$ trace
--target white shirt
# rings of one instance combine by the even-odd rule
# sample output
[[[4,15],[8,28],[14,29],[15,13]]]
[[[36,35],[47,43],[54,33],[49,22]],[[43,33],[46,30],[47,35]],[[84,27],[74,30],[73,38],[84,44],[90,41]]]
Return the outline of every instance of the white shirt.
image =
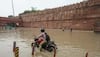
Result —
[[[42,38],[46,39],[46,37],[45,32],[42,32],[41,34],[36,37],[38,38],[42,37]]]

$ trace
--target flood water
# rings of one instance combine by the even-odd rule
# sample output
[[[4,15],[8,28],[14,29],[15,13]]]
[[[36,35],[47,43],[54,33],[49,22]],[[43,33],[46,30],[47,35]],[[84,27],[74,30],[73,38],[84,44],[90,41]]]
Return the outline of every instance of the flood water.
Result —
[[[71,32],[72,31],[68,30],[63,31],[59,29],[46,29],[46,31],[50,36],[52,40],[56,43],[58,48],[57,50],[56,57],[85,57],[85,55],[88,51],[88,57],[100,57],[100,33],[95,33],[92,31],[83,31],[75,30]],[[15,57],[13,51],[13,42],[16,41],[16,43],[19,48],[19,57],[33,57],[31,54],[32,54],[31,51],[32,53],[31,43],[33,42],[34,36],[39,34],[40,33],[39,30],[41,29],[33,28],[18,28],[15,30],[0,30],[0,57]],[[53,53],[50,53],[46,51],[41,52],[37,49],[36,48],[34,57],[48,57],[53,57]]]

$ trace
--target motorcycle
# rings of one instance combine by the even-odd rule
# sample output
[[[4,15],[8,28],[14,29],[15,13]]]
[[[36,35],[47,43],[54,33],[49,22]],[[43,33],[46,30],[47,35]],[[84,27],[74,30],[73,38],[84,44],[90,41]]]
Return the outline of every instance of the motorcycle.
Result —
[[[47,41],[49,42],[44,42],[41,46],[40,51],[44,50],[43,49],[49,52],[51,52],[55,50],[53,49],[57,49],[57,45],[53,42],[55,41]],[[39,41],[39,39],[34,38],[34,43],[31,44],[31,46],[35,48],[35,47],[39,48],[40,47],[39,43],[38,39]]]

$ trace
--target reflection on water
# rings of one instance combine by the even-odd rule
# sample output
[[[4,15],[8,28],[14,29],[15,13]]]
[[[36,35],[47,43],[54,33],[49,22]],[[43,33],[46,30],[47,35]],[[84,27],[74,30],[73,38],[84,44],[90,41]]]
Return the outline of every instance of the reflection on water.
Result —
[[[72,31],[67,30],[63,31],[58,29],[46,29],[46,30],[51,37],[52,40],[55,41],[55,42],[57,45],[58,46],[57,55],[56,57],[85,57],[86,52],[89,52],[89,56],[87,57],[100,57],[100,34],[97,34],[91,31],[75,31],[75,30],[71,32]],[[34,35],[38,35],[40,33],[39,30],[40,29],[32,28],[28,29],[30,28],[19,28],[21,29],[14,30],[0,31],[0,46],[1,44],[0,49],[0,57],[14,57],[13,50],[12,52],[13,45],[13,41],[16,41],[17,43],[18,48],[19,46],[19,55],[20,53],[19,57],[32,57],[31,52],[31,42],[33,42]],[[46,51],[42,52],[41,52],[37,49],[36,48],[35,57],[53,57],[53,53],[50,53]]]

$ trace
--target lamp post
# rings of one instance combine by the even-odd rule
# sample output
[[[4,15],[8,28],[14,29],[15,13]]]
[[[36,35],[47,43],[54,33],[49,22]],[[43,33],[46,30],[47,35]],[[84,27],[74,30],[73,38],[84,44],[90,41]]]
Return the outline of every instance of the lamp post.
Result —
[[[12,6],[13,17],[14,15],[15,17],[14,6],[13,0],[11,0]]]

